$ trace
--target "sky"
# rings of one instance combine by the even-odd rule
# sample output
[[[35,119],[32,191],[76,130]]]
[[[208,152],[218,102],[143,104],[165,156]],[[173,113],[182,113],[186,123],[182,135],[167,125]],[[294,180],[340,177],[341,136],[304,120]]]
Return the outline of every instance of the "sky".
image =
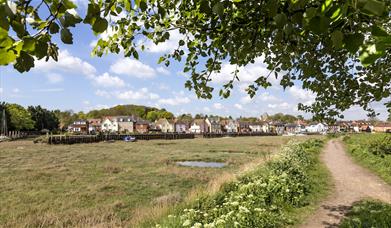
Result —
[[[193,91],[188,90],[183,86],[189,76],[182,73],[183,63],[175,63],[167,67],[163,64],[157,64],[159,57],[175,48],[180,37],[178,33],[172,32],[170,41],[157,45],[146,41],[146,50],[139,53],[139,60],[127,58],[120,54],[111,54],[100,57],[91,57],[91,51],[99,37],[95,36],[87,25],[80,24],[72,30],[74,37],[74,45],[63,45],[58,36],[54,38],[60,49],[58,61],[36,61],[33,69],[26,73],[20,74],[10,66],[0,66],[0,101],[20,104],[24,106],[39,105],[49,109],[69,110],[86,112],[95,109],[107,108],[120,104],[136,104],[168,109],[175,114],[189,113],[194,114],[199,113],[238,117],[243,116],[259,116],[265,113],[272,114],[280,112],[296,115],[302,115],[308,118],[312,115],[297,110],[297,103],[309,104],[316,98],[314,94],[296,85],[284,91],[276,79],[271,81],[272,86],[266,90],[259,90],[256,96],[251,99],[244,89],[259,76],[269,74],[261,57],[256,62],[241,69],[239,74],[240,82],[236,83],[229,99],[223,99],[218,96],[217,92],[226,81],[232,78],[230,74],[236,67],[228,64],[223,64],[221,73],[212,75],[213,82],[216,92],[211,100],[198,99]],[[366,119],[366,114],[360,107],[354,107],[344,113],[346,119]],[[387,110],[381,103],[377,103],[372,105],[380,114],[379,119],[386,119]],[[81,0],[77,0],[80,12],[86,9],[86,4]]]

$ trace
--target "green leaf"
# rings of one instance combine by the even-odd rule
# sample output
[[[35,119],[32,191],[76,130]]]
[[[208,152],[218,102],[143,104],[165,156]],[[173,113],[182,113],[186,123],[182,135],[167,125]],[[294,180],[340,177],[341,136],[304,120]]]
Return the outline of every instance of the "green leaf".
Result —
[[[140,9],[144,12],[146,11],[148,7],[146,2],[144,1],[146,0],[141,0],[139,4]]]
[[[219,17],[223,17],[224,15],[224,7],[222,3],[221,2],[217,2],[213,7],[213,9],[212,9],[214,13],[219,15]]]
[[[287,16],[285,14],[281,13],[282,14],[277,14],[274,18],[274,20],[276,24],[277,27],[280,28],[284,27],[287,22]]]
[[[51,34],[55,34],[59,32],[59,27],[57,23],[54,22],[53,21],[49,27],[49,31]]]
[[[47,42],[41,40],[37,40],[35,45],[35,49],[34,54],[38,59],[41,59],[47,55],[48,46]]]
[[[382,16],[386,8],[385,3],[385,2],[378,1],[374,0],[366,0],[366,3],[362,10],[364,10],[374,15]]]
[[[139,59],[139,55],[137,51],[135,49],[133,52],[133,57],[138,60]]]
[[[161,62],[165,61],[166,58],[163,56],[161,56],[158,61],[158,64],[163,63]]]
[[[373,64],[377,59],[381,58],[385,54],[384,50],[378,50],[376,46],[377,45],[370,45],[361,53],[360,58],[360,62],[364,65],[362,66],[367,66]]]
[[[202,0],[200,3],[200,11],[203,13],[207,14],[211,14],[212,12],[212,11],[209,5],[209,1],[207,0]]]
[[[9,29],[9,23],[5,15],[6,14],[2,14],[4,13],[0,11],[1,15],[0,13],[0,27],[3,28],[3,29],[8,31]]]
[[[343,34],[341,31],[338,30],[334,31],[331,35],[331,39],[333,43],[333,46],[338,49],[342,48],[344,35]]]
[[[322,34],[327,32],[330,24],[330,20],[327,18],[323,16],[317,16],[313,18],[312,18],[309,25],[310,30],[317,34]]]
[[[21,73],[29,71],[33,66],[34,68],[34,58],[30,55],[27,53],[23,51],[21,51],[19,56],[20,57],[16,58],[16,62],[13,67]]]
[[[372,31],[371,32],[373,36],[380,37],[384,37],[389,35],[384,29],[378,26],[374,25],[372,28]]]
[[[68,44],[73,44],[73,38],[72,34],[69,29],[65,28],[61,29],[61,39],[63,43]]]
[[[311,7],[307,9],[305,13],[305,18],[307,18],[309,20],[313,18],[313,16],[314,18],[317,12],[317,8]]]
[[[351,34],[345,35],[344,41],[346,49],[353,54],[355,54],[359,49],[362,44],[363,44],[364,40],[364,35],[359,33],[355,33],[357,34]]]
[[[0,51],[0,65],[7,65],[11,63],[16,59],[16,55],[15,55],[14,51],[5,49],[3,48],[1,48]]]
[[[101,33],[105,31],[107,29],[108,25],[108,21],[106,19],[98,17],[94,23],[92,28],[94,32]]]
[[[31,52],[35,50],[35,39],[31,37],[27,37],[23,39],[23,47],[22,49],[27,52]]]

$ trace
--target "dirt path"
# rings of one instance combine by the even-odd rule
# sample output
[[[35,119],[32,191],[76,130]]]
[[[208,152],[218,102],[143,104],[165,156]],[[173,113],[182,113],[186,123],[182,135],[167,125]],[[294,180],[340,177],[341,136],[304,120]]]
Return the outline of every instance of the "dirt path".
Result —
[[[337,227],[338,224],[353,203],[361,199],[369,197],[391,203],[391,187],[375,175],[353,162],[349,156],[345,152],[345,150],[341,142],[337,140],[332,140],[327,143],[324,153],[322,155],[322,159],[330,171],[334,180],[335,184],[334,192],[322,203],[320,208],[300,227]]]

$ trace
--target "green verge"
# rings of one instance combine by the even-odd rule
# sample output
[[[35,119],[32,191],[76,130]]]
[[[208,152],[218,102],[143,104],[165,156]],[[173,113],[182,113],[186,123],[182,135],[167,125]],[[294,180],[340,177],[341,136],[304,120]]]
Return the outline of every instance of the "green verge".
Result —
[[[328,171],[318,158],[323,145],[323,140],[309,140],[303,143],[290,143],[282,149],[281,153],[271,161],[251,172],[241,177],[237,181],[224,184],[220,191],[212,196],[203,196],[192,202],[179,207],[170,215],[161,219],[156,227],[283,227],[298,224],[316,208],[321,200],[326,196],[330,189],[330,176]],[[151,226],[154,221],[150,221],[143,226]]]
[[[339,227],[341,228],[362,227],[391,227],[391,205],[384,203],[376,201],[362,201],[353,205],[351,211],[347,214],[345,219],[341,223]]]
[[[347,146],[347,150],[356,162],[374,172],[386,182],[391,185],[391,154],[382,153],[378,152],[379,145],[391,142],[390,140],[387,141],[386,139],[391,136],[387,136],[386,134],[357,134],[355,135],[345,136],[344,141]],[[387,146],[390,147],[390,145]]]

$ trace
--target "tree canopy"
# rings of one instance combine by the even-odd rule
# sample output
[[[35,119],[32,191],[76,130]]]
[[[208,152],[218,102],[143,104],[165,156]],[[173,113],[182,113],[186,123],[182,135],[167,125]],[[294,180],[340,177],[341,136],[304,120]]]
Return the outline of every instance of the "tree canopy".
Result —
[[[171,31],[177,30],[182,36],[176,49],[160,58],[159,62],[169,65],[171,60],[184,61],[183,71],[191,76],[185,85],[189,89],[194,90],[198,97],[211,99],[214,88],[211,86],[212,74],[220,71],[223,63],[229,63],[237,66],[226,84],[220,88],[219,96],[228,97],[235,83],[240,80],[239,73],[240,68],[261,59],[270,71],[267,75],[260,75],[246,90],[253,97],[260,88],[267,88],[271,86],[270,77],[276,77],[284,89],[295,84],[316,94],[316,98],[314,104],[299,104],[299,109],[314,113],[315,119],[324,119],[340,117],[343,111],[355,105],[360,106],[374,116],[375,112],[371,107],[372,102],[385,101],[386,106],[391,110],[390,92],[391,72],[391,19],[391,1],[365,0],[261,0],[90,0],[85,17],[81,18],[75,11],[76,5],[70,0],[16,0],[8,1],[2,0],[0,6],[0,65],[13,64],[18,71],[24,72],[33,67],[35,59],[52,58],[57,61],[58,48],[52,38],[58,33],[63,43],[72,44],[73,40],[70,28],[82,22],[89,25],[96,34],[107,32],[108,38],[100,38],[93,51],[94,55],[101,56],[106,53],[122,53],[127,57],[139,58],[138,52],[146,47],[138,41],[146,38],[157,44],[169,40]]]
[[[9,123],[8,129],[11,130],[30,130],[34,129],[34,124],[36,123],[32,120],[31,115],[23,106],[16,104],[7,104],[5,105],[7,112],[7,114],[10,115],[8,125]]]

